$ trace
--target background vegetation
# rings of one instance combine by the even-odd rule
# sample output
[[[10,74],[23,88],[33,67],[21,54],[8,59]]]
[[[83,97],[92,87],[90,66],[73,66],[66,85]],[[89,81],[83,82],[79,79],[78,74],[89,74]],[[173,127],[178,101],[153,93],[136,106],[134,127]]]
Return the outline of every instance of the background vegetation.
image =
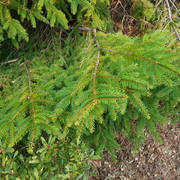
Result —
[[[134,10],[131,15],[137,20],[138,37],[129,37],[120,32],[114,32],[113,27],[114,21],[112,11],[110,16],[109,8],[113,5],[113,1],[93,0],[78,0],[59,1],[39,0],[35,1],[19,0],[12,1],[0,1],[0,36],[1,46],[0,105],[0,153],[1,160],[0,173],[1,179],[88,179],[91,160],[102,157],[103,149],[107,149],[114,159],[116,159],[115,150],[120,148],[116,140],[118,133],[128,136],[134,145],[134,149],[138,149],[145,139],[144,130],[147,129],[160,143],[161,140],[156,129],[156,124],[175,123],[180,119],[180,87],[180,68],[178,47],[179,33],[179,15],[177,9],[180,5],[167,1],[157,2],[145,0],[141,1],[130,1]],[[120,28],[122,29],[123,21]]]

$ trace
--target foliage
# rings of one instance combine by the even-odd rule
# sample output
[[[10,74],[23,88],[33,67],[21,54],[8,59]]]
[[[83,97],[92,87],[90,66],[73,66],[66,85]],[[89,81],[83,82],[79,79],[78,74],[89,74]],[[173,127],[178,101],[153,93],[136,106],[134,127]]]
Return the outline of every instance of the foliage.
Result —
[[[153,17],[153,16],[155,13],[155,9],[153,3],[152,3],[148,0],[132,0],[133,5],[135,10],[134,11],[134,17],[140,19],[144,19],[146,21],[150,21]]]
[[[68,21],[72,21],[77,20],[72,24],[77,23],[79,27],[80,25],[85,24],[90,27],[97,28],[97,27],[101,30],[105,30],[110,22],[109,13],[107,7],[109,0],[104,1],[100,0],[94,1],[96,0],[70,0],[66,1],[64,0],[60,1],[56,0],[39,0],[35,1],[21,0],[14,0],[10,1],[0,1],[0,43],[6,38],[6,32],[8,38],[12,39],[13,44],[17,47],[18,45],[18,41],[24,40],[28,41],[28,36],[27,31],[29,24],[34,28],[36,28],[40,21],[50,25],[52,27],[57,27],[63,29],[68,29]]]
[[[5,99],[4,104],[6,108],[2,107],[1,112],[1,137],[4,136],[6,137],[3,143],[12,146],[17,142],[21,140],[23,136],[29,133],[31,134],[29,138],[30,142],[29,147],[30,147],[29,151],[31,152],[33,147],[33,142],[38,139],[41,134],[42,129],[48,133],[55,134],[59,136],[59,131],[60,129],[55,126],[51,117],[52,112],[50,106],[55,103],[49,98],[46,99],[47,93],[44,89],[45,88],[45,84],[47,80],[45,76],[49,74],[46,71],[47,67],[43,66],[42,62],[40,67],[37,63],[41,63],[35,59],[30,63],[33,65],[29,65],[29,61],[27,60],[19,65],[16,70],[18,74],[9,74],[7,78],[1,85],[3,90],[1,91],[2,95]],[[45,104],[48,104],[49,109],[45,107]],[[33,63],[38,68],[34,69]],[[7,114],[5,113],[10,112]]]
[[[3,148],[3,145],[1,141],[0,157],[1,161],[0,174],[1,179],[14,179],[18,180],[23,179],[27,179],[31,180],[38,179],[48,179],[46,180],[54,179],[52,180],[61,179],[63,180],[68,179],[80,179],[88,180],[88,172],[85,171],[91,166],[88,161],[92,159],[97,158],[94,154],[94,151],[86,148],[83,144],[78,141],[74,142],[74,143],[66,141],[66,142],[59,141],[54,137],[50,136],[46,141],[42,136],[40,142],[41,146],[36,148],[36,152],[32,155],[25,155],[25,151],[24,153],[23,150],[15,150],[15,148]]]
[[[0,155],[1,159],[0,172],[1,179],[20,179],[25,177],[29,179],[88,179],[89,159],[95,159],[102,155],[103,149],[107,149],[115,160],[115,149],[121,149],[116,140],[118,134],[128,135],[129,139],[133,142],[135,150],[139,148],[146,138],[144,134],[146,128],[160,143],[161,141],[156,128],[156,124],[175,123],[180,120],[180,71],[179,54],[177,50],[169,46],[173,37],[168,37],[169,31],[156,31],[147,33],[142,37],[131,38],[119,33],[102,33],[109,28],[109,13],[107,7],[109,0],[87,0],[49,1],[45,0],[29,1],[14,0],[12,1],[0,1],[0,41],[3,48],[1,52],[0,97]],[[145,17],[144,22],[150,22],[155,14],[154,9],[142,9],[146,5],[154,8],[153,4],[146,0],[132,2],[137,12],[133,15],[140,19]],[[88,26],[86,36],[81,36],[77,27],[83,25]],[[11,39],[14,45],[18,46],[18,41],[30,39],[28,43],[22,43],[19,49],[14,49],[7,37]],[[35,30],[29,38],[27,33],[30,24]],[[68,30],[66,35],[60,30],[69,28],[73,31]],[[42,23],[48,23],[49,27]],[[52,32],[51,27],[55,27]]]
[[[77,51],[75,50],[71,57],[77,57],[77,52],[80,52],[78,59],[81,59],[80,63],[75,70],[75,64],[70,68],[68,77],[64,81],[65,87],[60,90],[57,95],[61,100],[57,105],[55,112],[56,118],[58,117],[66,122],[65,130],[71,127],[75,129],[79,138],[83,134],[87,135],[90,131],[90,138],[86,137],[89,144],[91,138],[93,144],[102,151],[105,146],[111,153],[113,148],[117,148],[117,144],[115,138],[112,134],[115,130],[123,133],[127,133],[137,146],[144,138],[143,129],[146,128],[158,139],[160,139],[156,130],[156,124],[159,123],[163,124],[169,122],[166,115],[170,112],[164,109],[170,106],[173,110],[177,106],[179,94],[179,70],[178,60],[179,55],[164,47],[169,42],[166,34],[159,31],[150,34],[146,34],[142,39],[136,38],[132,39],[121,34],[106,34],[100,33],[96,36],[84,47],[85,42],[81,43]],[[174,103],[167,105],[167,95],[169,100]],[[160,101],[163,107],[159,108]],[[159,95],[163,90],[165,94]],[[64,112],[66,112],[65,120],[64,117]]]
[[[179,55],[164,46],[170,41],[166,38],[166,34],[158,31],[145,35],[142,39],[138,38],[130,38],[121,34],[111,34],[97,33],[94,31],[86,38],[77,38],[74,47],[69,46],[69,40],[65,41],[64,50],[53,52],[42,50],[39,57],[35,57],[30,60],[24,60],[11,64],[11,68],[4,66],[3,74],[1,76],[1,83],[0,112],[1,116],[0,125],[0,136],[5,147],[12,147],[22,139],[26,138],[29,154],[34,152],[35,144],[43,132],[56,136],[60,141],[67,137],[82,139],[86,141],[88,146],[93,145],[100,154],[105,147],[114,155],[113,148],[119,148],[115,138],[114,132],[127,133],[137,146],[144,138],[143,130],[146,128],[158,139],[158,134],[156,130],[156,124],[169,122],[167,115],[172,114],[174,108],[176,108],[174,119],[178,114],[179,110],[178,106],[179,100],[179,67],[178,60]]]

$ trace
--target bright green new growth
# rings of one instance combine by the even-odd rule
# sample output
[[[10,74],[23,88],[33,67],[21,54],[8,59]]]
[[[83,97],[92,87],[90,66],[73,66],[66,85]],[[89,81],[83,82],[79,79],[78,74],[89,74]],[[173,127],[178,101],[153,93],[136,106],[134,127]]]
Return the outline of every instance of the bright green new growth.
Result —
[[[164,46],[169,42],[166,33],[156,31],[141,38],[132,38],[125,36],[120,33],[114,34],[106,34],[94,31],[86,38],[81,38],[77,39],[73,48],[68,46],[68,38],[63,51],[57,46],[53,56],[46,56],[46,50],[41,52],[41,56],[30,59],[20,63],[14,63],[13,73],[8,67],[4,69],[3,74],[0,78],[1,95],[0,98],[0,136],[6,146],[11,147],[18,143],[21,139],[25,138],[28,142],[29,152],[33,152],[35,144],[43,132],[54,135],[59,139],[63,139],[67,137],[78,138],[85,140],[86,144],[90,146],[94,145],[100,154],[105,147],[114,155],[114,148],[119,148],[115,138],[115,131],[128,135],[137,147],[145,139],[143,131],[146,127],[156,138],[160,140],[156,128],[157,123],[163,124],[170,121],[166,116],[171,113],[177,119],[179,109],[178,108],[180,93],[179,86],[180,74],[178,62],[179,62],[179,54],[173,52]],[[173,111],[175,107],[177,111]]]
[[[132,2],[134,6],[135,10],[134,14],[135,18],[141,18],[145,20],[143,21],[150,21],[152,19],[155,12],[155,9],[153,3],[152,3],[148,0],[133,0]]]

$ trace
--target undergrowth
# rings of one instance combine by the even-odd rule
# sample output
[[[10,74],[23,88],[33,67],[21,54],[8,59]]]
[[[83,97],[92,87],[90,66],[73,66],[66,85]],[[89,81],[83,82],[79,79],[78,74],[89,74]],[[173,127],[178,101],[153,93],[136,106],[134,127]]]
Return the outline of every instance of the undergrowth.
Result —
[[[77,37],[71,34],[68,36],[62,46],[56,41],[48,48],[44,48],[34,54],[29,54],[28,57],[20,55],[17,61],[2,63],[2,71],[0,77],[0,113],[1,163],[1,178],[10,177],[17,177],[21,178],[21,173],[26,174],[27,178],[31,177],[36,178],[58,178],[71,179],[84,176],[88,177],[85,173],[89,158],[98,158],[94,155],[102,155],[103,149],[107,149],[115,160],[115,149],[121,149],[116,140],[118,132],[124,135],[127,134],[129,138],[133,143],[136,150],[145,140],[144,130],[147,129],[160,143],[161,141],[155,125],[170,123],[169,115],[174,123],[179,120],[180,88],[179,53],[165,47],[172,40],[167,38],[167,32],[156,31],[145,35],[141,38],[131,38],[121,34],[122,33],[112,34],[98,32],[94,29],[88,33],[86,37]],[[69,47],[70,41],[74,43]],[[91,157],[88,156],[91,150]],[[22,169],[22,165],[27,168]],[[79,154],[75,151],[78,149]]]
[[[156,128],[157,124],[176,123],[180,118],[180,68],[178,46],[174,42],[173,37],[169,37],[170,32],[164,30],[173,27],[177,40],[179,36],[176,30],[179,22],[177,9],[178,5],[166,0],[166,9],[162,1],[156,9],[156,3],[152,3],[148,0],[139,3],[135,1],[130,2],[134,8],[133,19],[140,19],[140,26],[144,27],[152,21],[163,19],[160,25],[164,26],[163,31],[147,31],[143,37],[129,37],[120,33],[112,33],[112,22],[109,15],[108,5],[111,1],[91,0],[46,1],[48,0],[26,1],[14,0],[10,1],[0,1],[0,59],[0,172],[1,179],[83,179],[89,179],[91,163],[102,157],[104,149],[108,150],[114,160],[116,160],[115,149],[122,149],[117,142],[118,135],[127,135],[133,144],[136,151],[146,139],[144,131],[150,133],[161,143],[161,139]],[[170,23],[165,25],[167,14]],[[173,14],[175,19],[170,19]],[[147,6],[152,8],[142,8]]]

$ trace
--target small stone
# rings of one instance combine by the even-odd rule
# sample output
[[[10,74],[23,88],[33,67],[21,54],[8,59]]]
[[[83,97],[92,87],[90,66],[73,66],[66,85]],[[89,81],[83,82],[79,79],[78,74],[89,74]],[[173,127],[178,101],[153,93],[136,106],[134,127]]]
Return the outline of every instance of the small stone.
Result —
[[[108,161],[104,161],[104,164],[107,165],[109,164]]]

